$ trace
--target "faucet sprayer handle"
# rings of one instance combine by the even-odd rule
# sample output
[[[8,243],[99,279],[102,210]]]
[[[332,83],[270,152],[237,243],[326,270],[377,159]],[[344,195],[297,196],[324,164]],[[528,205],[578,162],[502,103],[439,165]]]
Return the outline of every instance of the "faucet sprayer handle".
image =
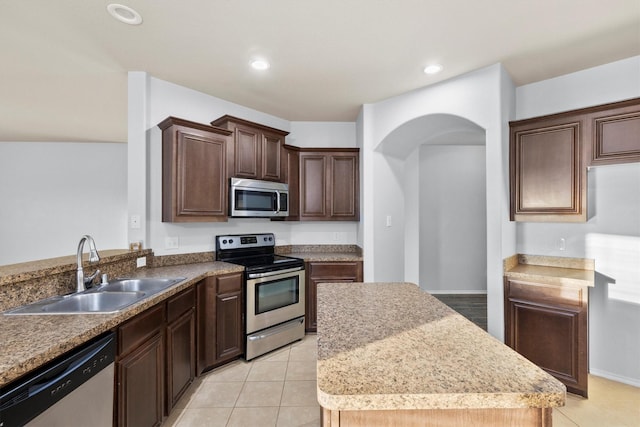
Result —
[[[100,270],[98,268],[94,273],[89,276],[84,278],[84,282],[85,286],[89,285],[90,286],[94,279],[100,274]]]

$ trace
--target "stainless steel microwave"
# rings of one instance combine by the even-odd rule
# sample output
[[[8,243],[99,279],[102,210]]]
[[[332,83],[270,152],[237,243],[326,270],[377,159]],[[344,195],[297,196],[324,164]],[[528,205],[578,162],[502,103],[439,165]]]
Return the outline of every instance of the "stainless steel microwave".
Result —
[[[289,213],[289,209],[288,184],[282,183],[258,180],[238,178],[230,178],[229,207],[229,215],[232,217],[287,217]]]

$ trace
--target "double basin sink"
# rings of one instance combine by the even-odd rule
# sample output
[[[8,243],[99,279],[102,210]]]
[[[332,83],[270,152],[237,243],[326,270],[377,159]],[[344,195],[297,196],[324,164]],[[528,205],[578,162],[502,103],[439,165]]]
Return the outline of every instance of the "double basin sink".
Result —
[[[185,279],[181,277],[176,278],[127,278],[111,280],[108,284],[94,286],[86,291],[67,295],[48,298],[34,303],[15,308],[5,312],[6,315],[16,315],[69,314],[88,314],[92,313],[99,314],[116,313],[129,306],[163,290]]]

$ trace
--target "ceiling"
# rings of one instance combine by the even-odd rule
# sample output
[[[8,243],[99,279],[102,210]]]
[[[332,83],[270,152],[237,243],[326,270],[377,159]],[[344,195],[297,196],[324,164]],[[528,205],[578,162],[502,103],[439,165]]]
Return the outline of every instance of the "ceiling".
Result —
[[[496,63],[502,63],[517,86],[538,81],[640,54],[640,0],[631,0],[371,0],[114,0],[138,11],[144,19],[140,26],[130,26],[115,20],[106,12],[107,0],[0,0],[0,141],[127,141],[127,71],[146,71],[149,75],[292,121],[354,121],[361,105],[375,102]],[[271,68],[262,73],[248,67],[250,60],[258,55],[271,61]],[[442,64],[445,69],[434,77],[422,73],[423,68],[434,61]]]

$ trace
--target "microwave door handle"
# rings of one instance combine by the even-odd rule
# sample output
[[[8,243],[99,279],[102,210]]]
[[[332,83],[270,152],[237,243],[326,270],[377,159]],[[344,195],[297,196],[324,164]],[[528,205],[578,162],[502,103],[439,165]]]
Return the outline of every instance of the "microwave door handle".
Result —
[[[276,213],[279,213],[281,208],[280,201],[280,192],[276,190],[275,192],[276,196]]]

